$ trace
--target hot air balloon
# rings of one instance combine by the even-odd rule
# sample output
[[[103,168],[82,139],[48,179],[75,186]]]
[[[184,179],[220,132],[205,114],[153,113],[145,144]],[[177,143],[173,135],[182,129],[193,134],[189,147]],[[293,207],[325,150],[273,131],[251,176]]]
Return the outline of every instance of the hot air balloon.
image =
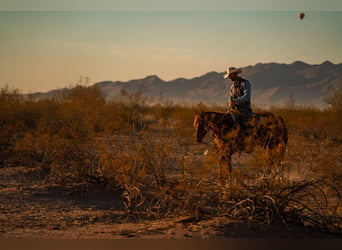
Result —
[[[301,13],[298,14],[300,15],[298,15],[301,20],[305,17],[305,15],[302,11]]]

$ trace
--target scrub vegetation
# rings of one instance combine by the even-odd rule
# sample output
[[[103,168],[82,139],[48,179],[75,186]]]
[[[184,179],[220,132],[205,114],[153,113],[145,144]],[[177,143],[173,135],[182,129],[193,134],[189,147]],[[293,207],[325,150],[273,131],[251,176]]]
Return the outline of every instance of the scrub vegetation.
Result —
[[[58,187],[73,195],[82,186],[88,190],[101,189],[106,195],[105,200],[114,199],[118,205],[114,209],[122,212],[117,220],[133,223],[166,219],[186,218],[185,224],[199,225],[206,220],[223,218],[241,222],[257,232],[253,237],[258,237],[257,233],[271,230],[275,225],[288,232],[297,226],[323,233],[339,238],[342,234],[341,214],[342,138],[341,92],[335,91],[329,109],[321,110],[315,108],[290,106],[268,109],[273,113],[283,117],[288,127],[289,141],[285,158],[280,169],[265,173],[263,150],[257,150],[251,155],[237,153],[233,161],[232,181],[222,186],[217,174],[218,160],[209,134],[203,144],[195,143],[194,136],[193,119],[195,114],[204,110],[225,110],[225,107],[202,105],[178,105],[169,100],[161,100],[157,103],[152,103],[145,99],[141,90],[134,93],[122,92],[121,98],[109,102],[105,100],[100,91],[93,87],[75,86],[50,98],[36,99],[21,95],[18,90],[5,87],[0,90],[0,167],[3,173],[12,173],[17,169],[23,171],[25,180],[35,180],[35,185],[45,190]],[[12,216],[20,212],[10,210],[9,195],[5,193],[11,186],[9,178],[1,177],[1,212],[3,221],[5,214]],[[191,236],[196,238],[245,237],[226,232],[226,226],[219,225],[209,232]],[[7,221],[0,226],[2,237],[10,237],[14,226]],[[86,217],[79,221],[90,224],[96,223],[96,219]],[[185,238],[176,234],[165,234],[163,238]],[[64,220],[65,229],[79,226]],[[120,230],[121,238],[129,237],[130,233]],[[135,233],[133,237],[144,237]],[[15,192],[23,192],[20,188]],[[18,186],[22,180],[17,180]]]

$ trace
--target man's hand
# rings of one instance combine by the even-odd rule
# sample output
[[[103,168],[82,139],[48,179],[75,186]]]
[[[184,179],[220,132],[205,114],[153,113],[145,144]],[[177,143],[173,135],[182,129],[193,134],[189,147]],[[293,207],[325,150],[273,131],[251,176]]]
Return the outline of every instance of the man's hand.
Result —
[[[233,100],[229,100],[229,106],[230,108],[234,108],[236,106],[236,102]]]

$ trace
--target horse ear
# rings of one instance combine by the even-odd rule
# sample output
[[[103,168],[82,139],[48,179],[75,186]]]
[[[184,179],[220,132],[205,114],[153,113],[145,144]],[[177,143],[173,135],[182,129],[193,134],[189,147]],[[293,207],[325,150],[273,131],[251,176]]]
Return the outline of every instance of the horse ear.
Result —
[[[202,108],[200,110],[196,110],[195,113],[195,115],[200,115],[206,111]]]

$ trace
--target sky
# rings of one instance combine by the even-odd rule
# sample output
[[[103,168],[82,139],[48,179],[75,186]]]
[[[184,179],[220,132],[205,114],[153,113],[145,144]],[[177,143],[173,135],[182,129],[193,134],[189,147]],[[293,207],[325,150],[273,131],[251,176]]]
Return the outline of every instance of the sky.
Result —
[[[223,72],[228,66],[243,67],[260,63],[276,62],[289,64],[295,61],[301,61],[311,64],[319,64],[327,60],[337,64],[342,63],[342,0],[290,0],[286,1],[270,0],[242,0],[238,1],[224,0],[191,0],[185,1],[139,0],[58,0],[0,0],[0,87],[8,85],[25,93],[44,91],[71,86],[88,77],[90,84],[100,81],[124,81],[143,78],[150,75],[158,75],[162,80],[169,81],[180,77],[189,78],[200,76],[210,71]],[[298,17],[299,12],[304,12],[306,16],[302,21]]]

